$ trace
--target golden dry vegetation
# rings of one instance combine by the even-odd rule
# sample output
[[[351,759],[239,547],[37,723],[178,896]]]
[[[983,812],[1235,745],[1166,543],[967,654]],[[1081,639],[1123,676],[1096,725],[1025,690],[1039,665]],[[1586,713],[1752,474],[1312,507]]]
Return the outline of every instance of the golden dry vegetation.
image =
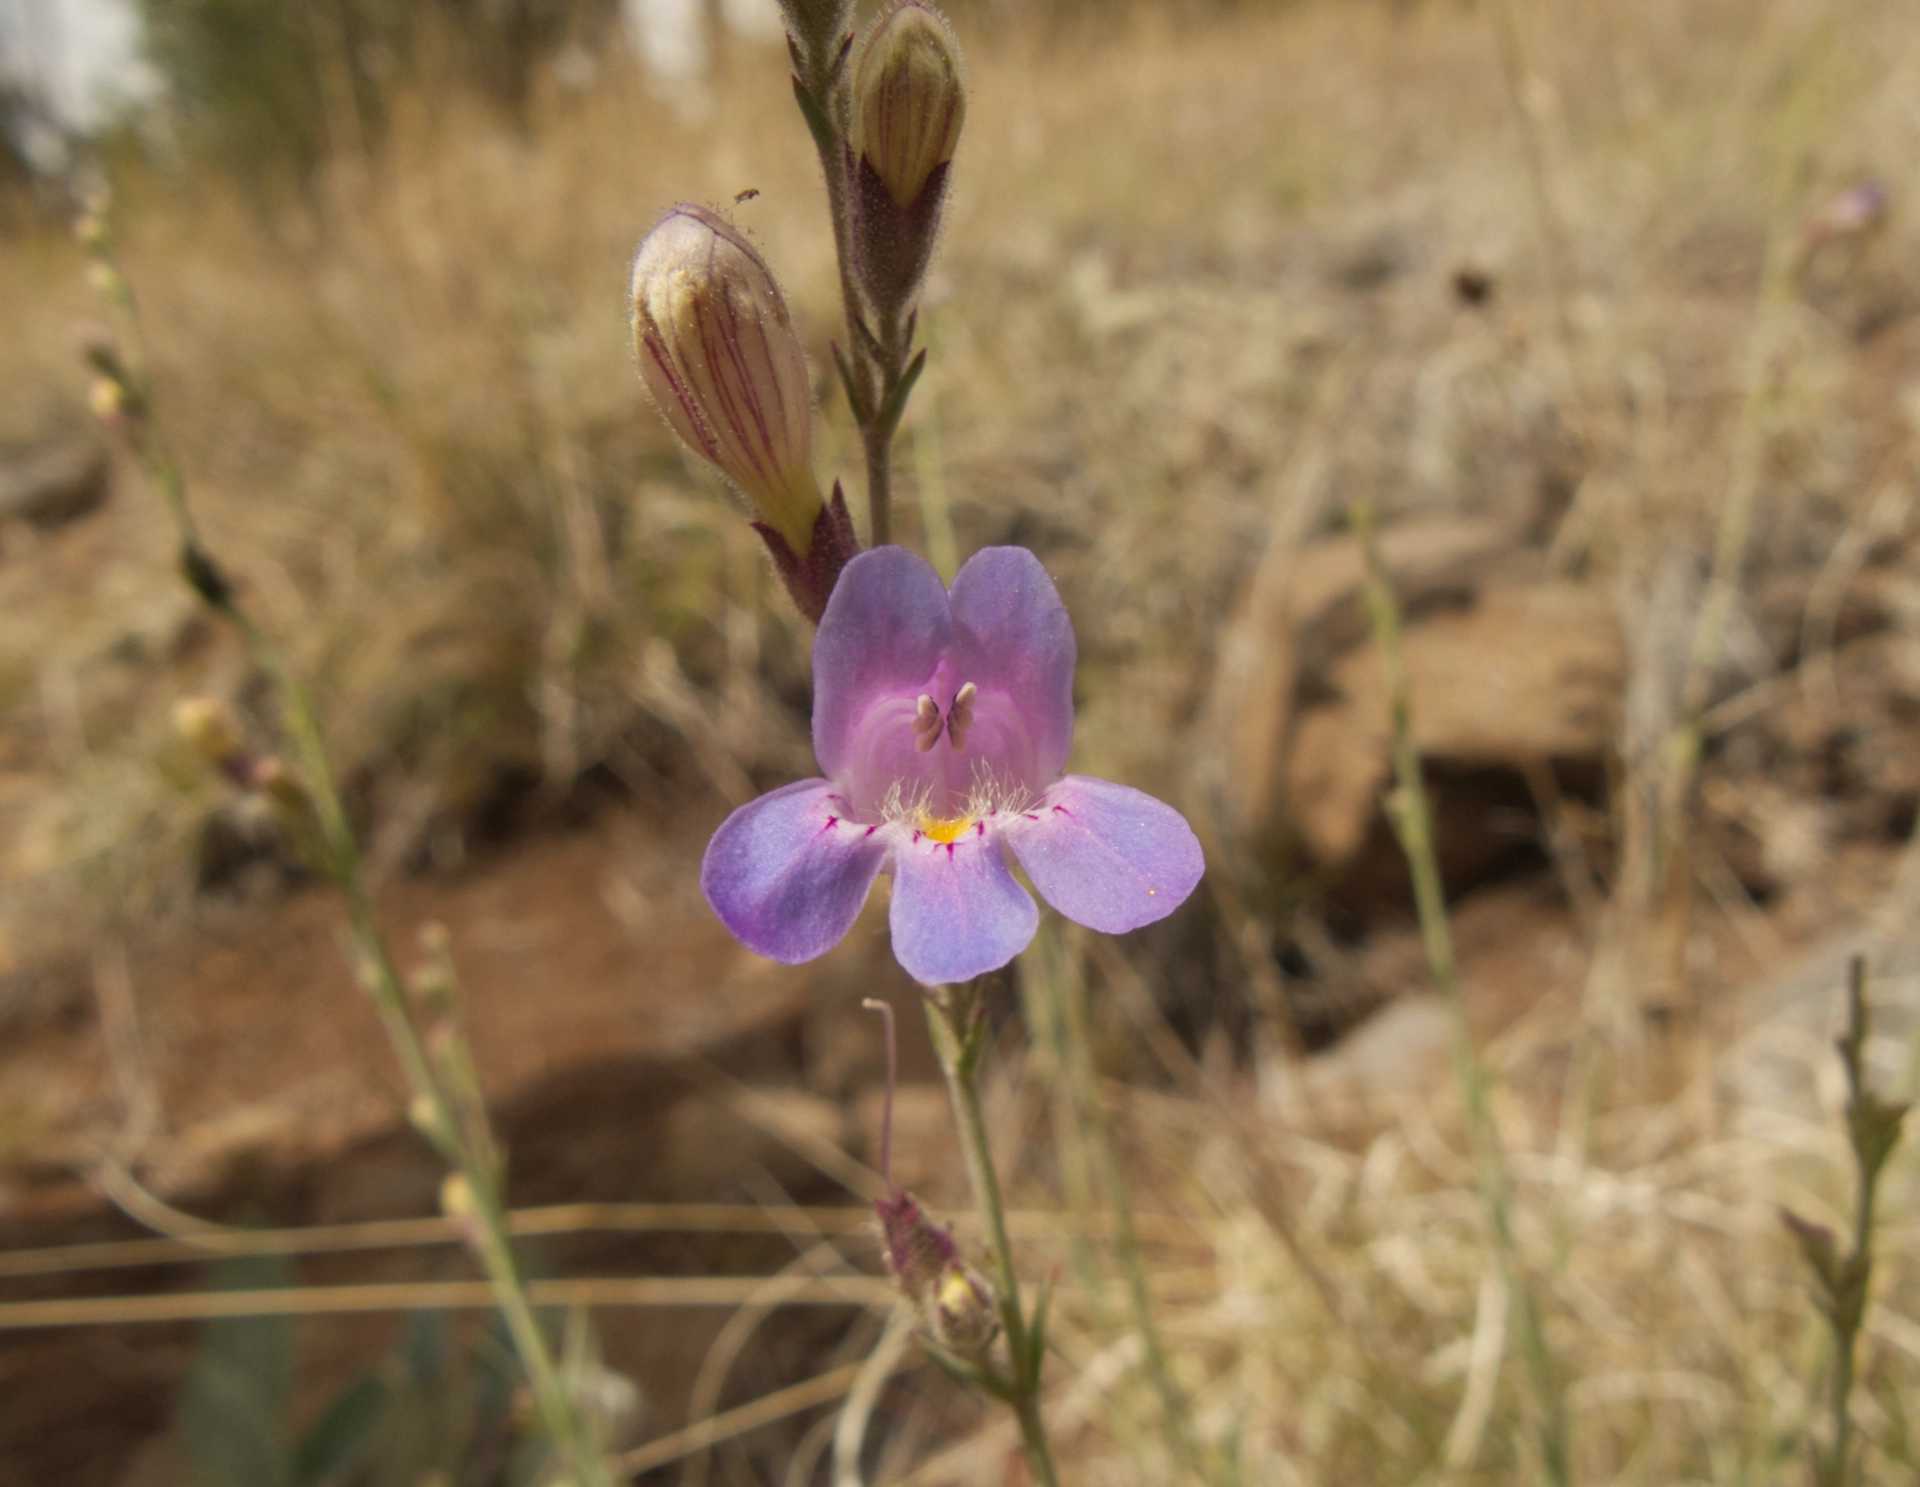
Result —
[[[1539,1408],[1483,1207],[1398,859],[1375,803],[1387,784],[1385,691],[1361,612],[1351,508],[1371,503],[1407,615],[1415,733],[1433,779],[1465,987],[1512,1173],[1514,1248],[1544,1311],[1547,1370],[1581,1484],[1797,1481],[1824,1431],[1828,1344],[1780,1205],[1847,1231],[1851,1172],[1830,1045],[1849,953],[1876,964],[1875,1077],[1898,1093],[1920,1085],[1911,835],[1920,801],[1920,584],[1912,522],[1920,407],[1920,36],[1900,0],[1491,0],[1476,7],[1329,3],[1027,23],[999,12],[965,31],[975,92],[925,329],[934,353],[902,434],[907,536],[942,564],[988,542],[1028,544],[1058,577],[1081,640],[1079,767],[1180,802],[1208,845],[1209,882],[1182,917],[1120,946],[1049,930],[1017,972],[1029,1036],[1004,1038],[993,1105],[1023,1206],[1065,1215],[1027,1244],[1027,1275],[1064,1262],[1050,1412],[1072,1482],[1537,1481]],[[681,453],[641,397],[625,338],[622,269],[640,233],[674,200],[726,203],[782,275],[818,370],[824,471],[857,484],[857,444],[828,372],[838,293],[817,171],[777,54],[739,45],[704,98],[663,100],[615,62],[582,87],[544,85],[518,126],[450,90],[406,99],[378,152],[338,151],[306,204],[265,211],[210,173],[130,169],[115,204],[166,429],[212,545],[313,684],[383,874],[447,872],[485,839],[597,811],[636,821],[658,902],[697,917],[698,899],[666,886],[731,803],[807,771],[805,634],[720,485]],[[273,697],[175,579],[164,513],[130,468],[101,511],[58,528],[1,531],[0,1018],[21,1039],[59,1013],[86,1023],[102,934],[140,948],[192,937],[196,892],[274,894],[272,837],[170,738],[172,701],[205,690],[235,698],[270,739]],[[98,311],[67,238],[48,228],[0,240],[0,441],[42,439],[86,404],[72,324]],[[1920,1361],[1912,1141],[1889,1177],[1856,1409],[1867,1482],[1913,1479]],[[929,1381],[879,1409],[877,1482],[1006,1482],[1012,1434]],[[809,1415],[714,1461],[715,1480],[808,1482],[829,1441]],[[0,1076],[0,1159],[29,1164],[37,1115],[17,1063]],[[1138,1267],[1111,1244],[1109,1144],[1145,1216]],[[1860,232],[1820,215],[1842,190],[1882,183],[1891,207]],[[861,1086],[832,1092],[872,1130],[871,1056]],[[634,997],[698,1000],[703,984],[685,972]],[[1135,1326],[1128,1276],[1148,1289],[1158,1349]]]

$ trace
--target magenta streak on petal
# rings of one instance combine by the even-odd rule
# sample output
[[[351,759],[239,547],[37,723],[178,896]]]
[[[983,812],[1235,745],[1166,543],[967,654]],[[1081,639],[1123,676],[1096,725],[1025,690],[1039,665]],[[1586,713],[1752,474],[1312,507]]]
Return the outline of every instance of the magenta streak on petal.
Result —
[[[887,842],[847,821],[845,802],[827,781],[815,779],[783,787],[736,810],[714,835],[702,863],[701,888],[722,922],[746,947],[770,958],[794,965],[822,954],[841,939],[854,922],[887,856]]]
[[[880,548],[852,558],[828,602],[815,645],[814,748],[829,779],[804,782],[742,808],[716,834],[703,867],[702,885],[723,921],[750,949],[791,963],[825,952],[852,924],[875,876],[890,869],[894,882],[890,917],[895,955],[912,976],[928,985],[961,982],[1006,964],[1031,940],[1039,909],[1008,869],[1011,852],[1042,896],[1066,916],[1097,930],[1118,934],[1166,916],[1190,895],[1205,867],[1199,844],[1178,812],[1141,792],[1099,780],[1058,774],[1072,740],[1073,632],[1051,582],[1031,553],[989,548],[964,566],[950,596],[925,562],[898,548]],[[974,686],[966,749],[954,749],[949,728],[924,753],[917,748],[923,696],[950,721],[954,696],[966,683]],[[921,810],[947,823],[932,837],[917,829]],[[956,841],[937,840],[976,814]],[[1006,798],[1024,791],[1040,796],[1030,805]]]
[[[1142,792],[1089,777],[1067,776],[1049,788],[1040,814],[1027,813],[1007,823],[1002,834],[1041,896],[1068,918],[1104,933],[1122,933],[1166,916],[1189,896],[1205,869],[1198,841],[1179,812]]]
[[[1007,869],[995,842],[984,833],[955,843],[937,843],[915,836],[895,848],[894,885],[890,916],[895,956],[911,976],[926,985],[955,984],[1004,966],[1029,943],[1038,925],[1038,907]]]

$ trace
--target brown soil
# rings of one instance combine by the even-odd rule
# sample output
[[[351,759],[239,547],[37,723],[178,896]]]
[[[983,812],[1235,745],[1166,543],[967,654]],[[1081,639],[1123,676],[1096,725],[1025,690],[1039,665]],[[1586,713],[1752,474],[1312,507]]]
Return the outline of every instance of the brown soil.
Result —
[[[690,878],[698,838],[684,855],[630,812],[612,812],[588,827],[532,837],[455,875],[394,883],[381,897],[391,943],[409,947],[427,922],[447,925],[461,970],[473,1048],[513,1159],[512,1202],[746,1200],[777,1188],[798,1202],[851,1202],[846,1189],[705,1091],[728,1075],[780,1093],[836,1143],[853,1140],[838,1105],[800,1093],[808,1082],[836,1095],[868,1081],[877,1049],[852,1011],[860,995],[911,993],[885,951],[884,919],[869,919],[833,957],[795,972],[740,951],[706,911]],[[142,1056],[116,1070],[95,1017],[77,1016],[16,1035],[0,1053],[0,1128],[11,1132],[0,1173],[0,1248],[13,1249],[142,1233],[99,1195],[87,1175],[124,1132],[120,1078],[149,1084],[164,1124],[137,1151],[119,1150],[157,1197],[204,1218],[289,1226],[433,1214],[440,1169],[405,1124],[391,1057],[370,999],[358,989],[337,946],[343,912],[331,894],[313,890],[269,907],[208,906],[184,940],[129,954]],[[0,1333],[0,1485],[176,1480],[180,1463],[166,1433],[196,1333],[187,1324]],[[607,1311],[596,1318],[610,1363],[642,1385],[650,1432],[677,1424],[693,1366],[724,1314]],[[559,1274],[768,1273],[794,1256],[787,1240],[725,1238],[551,1240],[538,1255]],[[393,1345],[398,1319],[339,1318],[302,1324],[302,1384],[312,1403]],[[824,1309],[769,1329],[742,1370],[758,1388],[796,1380],[847,1329],[851,1315]],[[201,1285],[204,1267],[188,1265],[0,1282],[0,1300],[160,1291]],[[307,1261],[300,1274],[307,1283],[440,1276],[461,1263],[443,1249]],[[837,1012],[852,1034],[823,1032]]]

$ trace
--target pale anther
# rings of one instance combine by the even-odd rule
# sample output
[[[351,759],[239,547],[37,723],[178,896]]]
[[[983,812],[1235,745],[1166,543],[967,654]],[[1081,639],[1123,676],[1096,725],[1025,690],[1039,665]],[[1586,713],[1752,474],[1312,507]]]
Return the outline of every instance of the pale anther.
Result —
[[[964,751],[972,722],[972,703],[977,693],[976,685],[970,682],[963,685],[955,695],[948,717],[948,730],[952,745],[956,752]]]
[[[923,694],[917,699],[914,729],[916,740],[915,747],[917,752],[927,752],[936,744],[942,731],[943,722],[939,708],[929,695]]]

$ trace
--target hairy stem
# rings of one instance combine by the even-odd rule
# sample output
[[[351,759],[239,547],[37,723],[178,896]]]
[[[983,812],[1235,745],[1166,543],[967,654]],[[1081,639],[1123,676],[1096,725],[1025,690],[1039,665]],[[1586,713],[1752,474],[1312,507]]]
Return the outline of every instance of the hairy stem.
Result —
[[[796,46],[795,88],[823,167],[848,336],[843,367],[851,410],[860,433],[867,480],[870,546],[892,543],[892,447],[899,420],[913,337],[913,318],[889,314],[870,325],[855,276],[852,212],[852,160],[848,139],[849,95],[844,52],[829,57],[809,54]]]
[[[891,490],[892,486],[891,459],[892,433],[871,422],[862,428],[862,443],[867,473],[869,512],[870,546],[882,546],[891,543]]]

